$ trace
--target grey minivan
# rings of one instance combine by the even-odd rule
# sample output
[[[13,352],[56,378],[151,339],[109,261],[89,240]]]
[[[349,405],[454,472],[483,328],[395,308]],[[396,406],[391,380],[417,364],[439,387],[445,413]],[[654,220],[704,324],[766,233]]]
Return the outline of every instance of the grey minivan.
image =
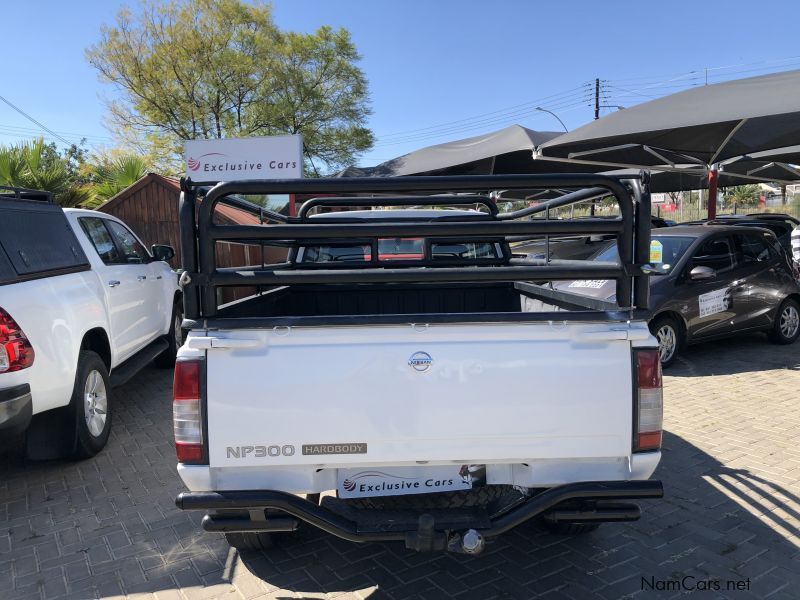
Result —
[[[650,321],[650,329],[659,342],[662,365],[666,367],[673,363],[678,353],[685,345],[750,331],[765,331],[776,344],[792,344],[800,334],[800,286],[794,275],[791,260],[770,231],[759,228],[727,225],[679,226],[653,231],[650,252],[650,263],[661,266],[665,274],[650,277],[651,307],[654,316]],[[606,300],[614,300],[615,282],[611,280],[554,282],[553,288]],[[618,260],[616,246],[613,242],[595,255],[591,260],[606,261]]]

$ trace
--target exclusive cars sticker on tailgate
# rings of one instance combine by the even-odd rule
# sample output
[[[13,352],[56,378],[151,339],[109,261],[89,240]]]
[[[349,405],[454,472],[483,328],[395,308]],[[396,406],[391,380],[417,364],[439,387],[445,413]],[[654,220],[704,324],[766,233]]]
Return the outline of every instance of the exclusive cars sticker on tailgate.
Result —
[[[486,484],[486,465],[448,465],[444,466],[420,467],[397,467],[377,469],[338,469],[337,490],[339,498],[354,498],[374,496],[394,496],[465,490],[469,490]]]

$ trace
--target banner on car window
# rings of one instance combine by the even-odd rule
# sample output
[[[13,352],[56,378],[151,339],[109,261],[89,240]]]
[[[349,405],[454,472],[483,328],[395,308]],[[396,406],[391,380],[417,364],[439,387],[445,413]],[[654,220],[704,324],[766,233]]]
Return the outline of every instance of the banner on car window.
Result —
[[[280,179],[301,178],[303,174],[302,135],[286,135],[281,136],[222,139],[190,140],[185,142],[186,175],[196,182],[205,182],[234,181],[252,179]]]

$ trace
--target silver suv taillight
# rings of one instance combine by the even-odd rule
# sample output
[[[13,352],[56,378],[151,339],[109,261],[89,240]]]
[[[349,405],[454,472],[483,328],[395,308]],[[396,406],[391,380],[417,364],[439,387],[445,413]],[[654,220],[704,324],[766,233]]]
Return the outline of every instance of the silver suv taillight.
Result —
[[[663,422],[663,393],[661,363],[658,349],[642,349],[635,351],[637,385],[634,421],[633,452],[640,452],[656,450],[661,447]]]

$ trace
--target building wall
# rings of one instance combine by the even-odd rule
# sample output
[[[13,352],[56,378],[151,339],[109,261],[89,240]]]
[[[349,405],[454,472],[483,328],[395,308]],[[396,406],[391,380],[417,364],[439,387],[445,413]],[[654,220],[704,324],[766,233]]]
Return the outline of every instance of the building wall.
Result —
[[[170,189],[157,179],[152,179],[128,195],[99,208],[99,210],[118,217],[128,224],[149,248],[153,244],[166,244],[175,248],[176,256],[169,262],[173,268],[179,268],[181,263],[178,218],[179,188]]]

